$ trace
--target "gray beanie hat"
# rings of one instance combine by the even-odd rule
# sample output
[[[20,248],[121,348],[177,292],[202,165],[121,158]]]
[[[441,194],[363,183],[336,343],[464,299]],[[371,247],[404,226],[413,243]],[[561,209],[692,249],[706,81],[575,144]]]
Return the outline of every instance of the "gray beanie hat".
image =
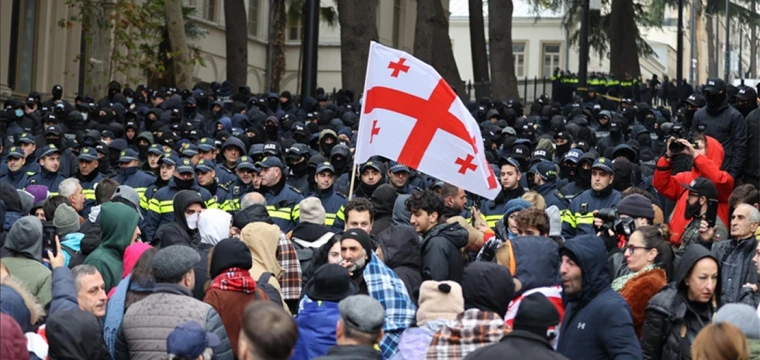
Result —
[[[325,216],[326,218],[325,210],[321,203],[319,199],[315,197],[310,197],[301,201],[299,205],[300,207],[300,221],[322,225],[326,224],[325,223]]]
[[[78,232],[80,228],[79,216],[74,208],[62,202],[56,209],[54,213],[53,225],[56,227],[58,236],[63,236],[70,233]]]
[[[714,323],[729,323],[741,329],[745,336],[749,339],[760,339],[760,320],[754,308],[745,304],[731,303],[733,304],[727,304],[720,308],[714,319]]]
[[[157,281],[163,279],[172,279],[180,277],[190,271],[201,259],[197,251],[186,245],[172,245],[158,251],[154,256],[152,267],[153,273]]]

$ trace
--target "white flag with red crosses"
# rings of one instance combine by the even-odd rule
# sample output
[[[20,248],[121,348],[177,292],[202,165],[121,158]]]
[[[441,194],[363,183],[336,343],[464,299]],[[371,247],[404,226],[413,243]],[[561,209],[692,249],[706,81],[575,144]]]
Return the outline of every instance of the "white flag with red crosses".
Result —
[[[494,199],[500,191],[496,177],[485,156],[481,132],[477,122],[453,90],[431,66],[402,51],[396,50],[372,41],[370,48],[355,155],[357,163],[364,163],[372,156],[378,155],[391,159],[485,198]]]

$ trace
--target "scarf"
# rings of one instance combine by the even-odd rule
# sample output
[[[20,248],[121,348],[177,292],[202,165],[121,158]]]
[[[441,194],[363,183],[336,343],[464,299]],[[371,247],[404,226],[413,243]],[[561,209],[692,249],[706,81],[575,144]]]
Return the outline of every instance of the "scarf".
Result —
[[[638,272],[633,272],[619,277],[614,280],[611,285],[613,289],[618,292],[622,289],[627,282],[634,277],[644,273],[655,268],[654,264],[650,264]]]
[[[210,289],[218,289],[228,291],[232,291],[241,292],[249,294],[254,293],[256,289],[256,283],[250,275],[249,271],[238,267],[233,267],[228,269],[213,279]]]

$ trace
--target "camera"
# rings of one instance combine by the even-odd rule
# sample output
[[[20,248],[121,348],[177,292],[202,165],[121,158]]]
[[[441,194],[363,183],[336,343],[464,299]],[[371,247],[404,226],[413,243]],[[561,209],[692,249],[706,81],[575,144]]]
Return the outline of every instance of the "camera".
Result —
[[[617,235],[621,235],[627,238],[629,238],[636,228],[633,218],[628,217],[622,218],[619,215],[616,209],[608,208],[599,210],[596,216],[604,221],[604,223],[600,228],[603,234],[607,235],[608,231],[611,231]]]
[[[681,139],[687,139],[688,133],[684,127],[680,124],[674,124],[671,129],[667,134],[667,138],[674,137],[676,140]],[[682,152],[685,148],[685,146],[679,142],[674,140],[669,144],[668,149],[673,154],[677,154]]]

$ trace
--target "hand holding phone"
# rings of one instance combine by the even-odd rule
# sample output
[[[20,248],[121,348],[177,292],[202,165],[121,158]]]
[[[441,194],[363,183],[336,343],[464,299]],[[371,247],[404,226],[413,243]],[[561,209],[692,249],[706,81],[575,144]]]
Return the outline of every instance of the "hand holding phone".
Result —
[[[56,245],[57,232],[55,226],[51,224],[43,224],[43,252],[42,257],[46,259],[48,251],[53,252],[53,256],[56,256],[58,252]]]

